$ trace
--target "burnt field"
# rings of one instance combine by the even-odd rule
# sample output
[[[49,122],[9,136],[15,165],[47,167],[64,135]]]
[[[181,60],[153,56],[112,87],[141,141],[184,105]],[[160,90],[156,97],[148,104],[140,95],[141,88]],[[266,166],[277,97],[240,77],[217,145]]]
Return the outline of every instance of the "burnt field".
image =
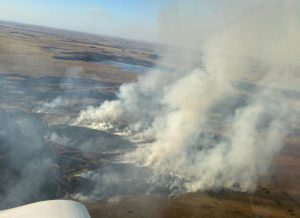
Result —
[[[1,74],[1,172],[2,170],[1,185],[2,207],[9,207],[34,201],[44,199],[49,199],[61,198],[72,192],[73,187],[69,185],[72,175],[87,169],[96,167],[99,163],[97,163],[98,157],[102,153],[95,148],[83,154],[83,149],[80,148],[81,144],[91,138],[96,141],[100,138],[108,138],[117,145],[119,140],[122,144],[122,140],[112,136],[111,137],[106,133],[100,134],[79,128],[66,126],[69,120],[86,104],[97,104],[105,99],[111,99],[115,96],[107,92],[103,93],[103,89],[115,87],[110,84],[101,83],[94,80],[86,79],[72,78],[68,81],[61,77],[45,76],[38,77],[14,75],[7,75]],[[56,132],[63,131],[63,137],[69,136],[73,141],[62,145],[59,137]],[[30,191],[24,191],[24,184]],[[81,91],[77,92],[79,86]]]
[[[131,179],[126,182],[125,178],[130,175],[137,178],[145,172],[133,170],[134,165],[117,163],[115,159],[120,155],[135,149],[135,145],[123,137],[106,132],[82,127],[72,126],[71,122],[81,109],[89,105],[97,105],[106,100],[113,100],[115,95],[103,90],[114,87],[113,85],[89,79],[71,78],[66,78],[47,76],[33,77],[29,76],[7,75],[1,74],[1,81],[1,153],[1,170],[2,174],[1,181],[1,208],[7,208],[40,200],[62,198],[80,198],[80,194],[91,196],[91,201],[109,198],[118,195],[133,193],[144,193],[146,186],[138,188],[131,183]],[[107,181],[103,178],[103,184],[99,183],[102,175],[124,177],[124,181]],[[90,179],[80,176],[90,171],[99,174],[99,179]],[[105,185],[105,189],[93,194],[93,191],[100,185]]]
[[[130,136],[122,134],[115,129],[99,129],[73,124],[81,111],[101,105],[105,101],[115,101],[119,97],[117,93],[122,84],[136,81],[138,75],[147,73],[155,67],[161,70],[172,71],[174,64],[158,63],[158,59],[165,51],[165,47],[141,42],[105,37],[10,23],[0,23],[0,193],[0,208],[4,209],[37,201],[52,199],[74,199],[83,202],[88,208],[93,218],[102,217],[298,217],[300,213],[300,123],[296,121],[283,131],[283,147],[274,157],[268,173],[258,179],[255,191],[251,192],[235,191],[225,188],[187,193],[181,186],[190,181],[186,178],[178,178],[175,174],[157,175],[150,166],[124,161],[121,156],[139,150],[139,143]],[[226,114],[234,114],[236,108],[245,106],[255,94],[263,89],[264,84],[257,84],[254,78],[260,76],[254,73],[251,77],[232,82],[236,96],[225,98],[208,114],[207,128],[201,133],[210,139],[209,146],[214,147],[218,142],[223,141],[231,124],[226,118]],[[295,109],[299,102],[299,90],[283,88],[275,88],[286,100]],[[170,186],[168,181],[173,181],[175,177],[177,182]],[[153,105],[148,105],[151,111]],[[202,143],[197,149],[201,150]]]
[[[68,78],[53,76],[31,76],[7,74],[1,74],[1,81],[1,173],[1,208],[6,208],[41,200],[63,198],[81,200],[89,206],[93,217],[102,217],[109,213],[111,217],[140,216],[144,214],[151,216],[166,217],[218,216],[225,213],[232,217],[254,216],[259,213],[263,216],[275,215],[296,217],[299,210],[299,158],[300,154],[299,143],[299,129],[287,134],[285,140],[285,147],[275,159],[271,174],[259,182],[256,192],[252,194],[248,194],[224,190],[220,192],[191,193],[174,197],[174,192],[166,187],[145,181],[140,183],[141,177],[149,175],[152,171],[129,164],[118,163],[118,157],[123,154],[135,150],[136,146],[125,138],[108,132],[70,125],[70,121],[77,116],[79,111],[89,105],[98,105],[105,100],[115,100],[115,94],[110,89],[117,90],[117,85],[90,79],[78,78]],[[215,118],[212,114],[212,122],[220,122]],[[139,179],[133,184],[135,178]],[[144,194],[148,192],[149,196]]]

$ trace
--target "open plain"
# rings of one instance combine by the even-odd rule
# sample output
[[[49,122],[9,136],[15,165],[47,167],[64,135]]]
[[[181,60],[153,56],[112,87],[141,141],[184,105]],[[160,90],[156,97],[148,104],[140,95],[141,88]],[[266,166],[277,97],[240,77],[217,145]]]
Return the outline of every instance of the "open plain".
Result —
[[[169,68],[173,66],[157,66],[159,57],[165,52],[165,47],[161,45],[123,39],[97,36],[81,33],[13,23],[0,22],[0,181],[0,205],[2,209],[46,199],[75,198],[86,204],[93,218],[106,217],[234,217],[300,217],[300,122],[289,131],[285,133],[283,149],[275,157],[268,175],[260,179],[255,193],[247,193],[223,190],[189,193],[171,196],[160,191],[163,187],[146,194],[144,186],[132,188],[126,178],[134,175],[126,174],[132,166],[112,162],[118,155],[135,149],[135,145],[122,136],[81,127],[67,125],[81,110],[91,106],[97,106],[106,100],[114,100],[121,84],[137,81],[138,75],[146,73],[156,67]],[[94,170],[110,169],[113,165],[128,184],[129,189],[121,189],[113,185],[109,186],[104,196],[94,192],[94,199],[81,198],[78,193],[91,193],[95,186],[102,186],[79,176],[80,174]],[[241,95],[248,95],[256,85],[250,77],[241,82],[250,84],[247,89],[241,89]],[[298,104],[300,100],[300,92],[287,93],[293,103]],[[217,114],[212,114],[212,122],[219,122]],[[21,193],[25,189],[27,193]]]

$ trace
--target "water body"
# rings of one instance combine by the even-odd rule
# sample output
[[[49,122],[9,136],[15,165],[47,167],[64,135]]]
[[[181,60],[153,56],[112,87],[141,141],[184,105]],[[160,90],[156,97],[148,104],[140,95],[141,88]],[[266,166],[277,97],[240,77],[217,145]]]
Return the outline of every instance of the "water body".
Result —
[[[160,66],[156,66],[150,67],[141,65],[133,64],[126,63],[113,60],[105,60],[107,61],[103,61],[99,62],[102,64],[106,64],[114,66],[124,71],[129,72],[139,73],[143,74],[154,70],[158,70],[169,73],[176,71],[178,70],[168,67]]]
[[[102,64],[106,64],[114,66],[124,71],[138,73],[145,73],[150,71],[154,69],[152,67],[142,66],[143,65],[130,64],[117,61],[111,60],[108,60],[100,62]]]

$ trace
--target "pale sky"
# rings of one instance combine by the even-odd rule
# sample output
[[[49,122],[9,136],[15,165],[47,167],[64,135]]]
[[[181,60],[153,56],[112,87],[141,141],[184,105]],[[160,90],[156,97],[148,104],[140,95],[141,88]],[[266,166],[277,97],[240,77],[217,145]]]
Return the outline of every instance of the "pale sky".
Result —
[[[160,36],[159,19],[163,11],[171,7],[176,8],[176,15],[180,19],[195,18],[194,23],[196,22],[205,28],[210,27],[230,18],[232,16],[241,14],[250,8],[263,1],[263,0],[200,0],[47,0],[0,0],[0,20],[12,21],[39,25],[81,31],[96,34],[109,35],[151,41],[159,41]]]

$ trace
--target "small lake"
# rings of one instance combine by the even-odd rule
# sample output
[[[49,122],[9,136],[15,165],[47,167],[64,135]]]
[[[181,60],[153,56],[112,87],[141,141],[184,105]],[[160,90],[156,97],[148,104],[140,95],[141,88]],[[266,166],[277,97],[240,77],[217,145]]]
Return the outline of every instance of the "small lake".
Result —
[[[139,73],[145,73],[150,71],[154,69],[154,68],[138,65],[133,64],[129,64],[112,60],[105,60],[107,61],[103,61],[99,62],[102,64],[106,64],[114,66],[124,71]]]
[[[122,62],[111,60],[105,60],[98,63],[105,64],[106,64],[114,66],[124,71],[128,72],[141,73],[141,74],[149,72],[155,70],[155,69],[158,70],[170,73],[178,70],[175,69],[170,67],[160,66],[156,66],[150,67],[134,64],[130,64]]]

